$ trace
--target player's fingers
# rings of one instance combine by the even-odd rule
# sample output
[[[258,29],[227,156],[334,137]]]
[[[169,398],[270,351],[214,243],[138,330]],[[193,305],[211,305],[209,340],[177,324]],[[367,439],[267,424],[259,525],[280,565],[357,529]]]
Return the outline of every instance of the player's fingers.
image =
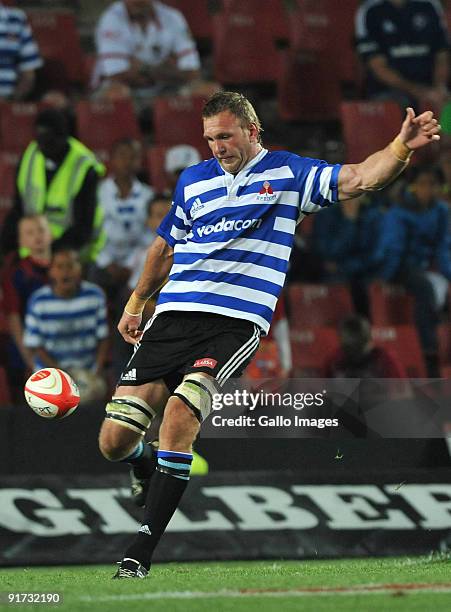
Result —
[[[403,125],[407,125],[406,126],[413,122],[415,119],[415,113],[413,109],[414,108],[408,107],[406,109],[406,116],[404,120]]]
[[[434,117],[433,112],[431,111],[426,111],[417,117],[416,117],[415,121],[417,124],[424,125],[432,121]]]

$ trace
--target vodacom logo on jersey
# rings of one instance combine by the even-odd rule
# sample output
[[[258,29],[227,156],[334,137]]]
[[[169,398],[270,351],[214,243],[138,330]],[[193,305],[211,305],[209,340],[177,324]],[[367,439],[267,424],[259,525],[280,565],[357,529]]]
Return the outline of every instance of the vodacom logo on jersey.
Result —
[[[262,223],[262,218],[252,219],[247,219],[227,220],[224,216],[218,223],[207,225],[197,228],[197,232],[200,237],[214,233],[226,232],[244,230],[251,228],[259,228]]]

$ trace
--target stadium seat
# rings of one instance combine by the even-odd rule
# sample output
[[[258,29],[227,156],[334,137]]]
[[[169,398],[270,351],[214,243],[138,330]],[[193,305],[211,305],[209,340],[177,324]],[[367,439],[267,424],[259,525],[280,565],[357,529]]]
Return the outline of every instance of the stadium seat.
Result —
[[[19,155],[16,153],[12,153],[4,151],[0,153],[0,211],[10,208],[15,192],[15,177],[19,159]]]
[[[70,11],[29,11],[28,16],[33,33],[45,62],[44,71],[44,76],[46,87],[57,86],[64,87],[69,83],[83,83],[83,55],[75,15]]]
[[[213,16],[213,53],[214,75],[216,80],[222,83],[248,83],[271,82],[276,80],[278,72],[278,52],[276,46],[277,35],[272,26],[274,12],[273,3],[259,0],[224,0],[222,9]],[[281,5],[278,12],[282,12]]]
[[[12,404],[12,396],[7,377],[6,372],[4,368],[0,366],[0,406],[7,406]]]
[[[88,147],[100,153],[100,158],[104,155],[107,157],[113,143],[121,138],[130,137],[140,140],[142,138],[134,110],[132,102],[128,100],[112,101],[95,101],[81,100],[76,105],[76,113],[78,132],[78,138]]]
[[[372,327],[372,337],[375,344],[389,348],[396,354],[405,368],[409,378],[426,378],[426,368],[417,333],[415,327],[410,325],[388,326],[387,327],[377,326]]]
[[[175,97],[157,97],[154,99],[153,112],[153,119],[155,144],[160,145],[169,145],[173,146],[182,142],[194,146],[201,152],[202,156],[211,157],[211,152],[206,142],[203,137],[203,133],[201,115],[205,100],[203,96],[177,96]]]
[[[291,340],[293,367],[293,377],[322,377],[325,364],[327,357],[337,350],[339,346],[338,334],[336,330],[328,327],[318,327],[302,330],[292,330],[291,334]]]
[[[277,378],[281,373],[281,367],[277,343],[273,340],[264,337],[261,341],[258,349],[250,364],[246,369],[246,377],[255,380],[263,378]]]
[[[386,326],[395,325],[414,324],[414,300],[413,296],[407,294],[406,290],[402,287],[398,285],[382,285],[378,283],[372,283],[369,288],[370,308],[370,317],[373,325]]]
[[[37,114],[41,109],[41,105],[32,103],[6,102],[0,102],[0,142],[2,150],[21,154],[34,137],[34,125]]]
[[[295,0],[288,5],[289,17],[289,35],[290,47],[296,51],[308,51],[323,52],[329,59],[335,58],[337,62],[337,74],[338,80],[345,81],[355,81],[357,60],[353,45],[354,31],[354,18],[358,5],[358,0],[349,0],[345,2],[338,2],[334,0]]]
[[[351,102],[342,102],[340,106],[340,112],[346,149],[346,162],[357,163],[363,161],[368,155],[385,147],[394,137],[398,133],[403,120],[403,115],[399,106],[394,102],[376,102],[355,101]]]
[[[350,293],[347,287],[343,285],[307,284],[298,283],[293,283],[288,286],[288,294],[290,318],[290,327],[298,329],[308,329],[314,327],[336,327],[347,315],[352,314],[354,310]]]
[[[278,111],[281,118],[286,121],[322,121],[338,119],[341,100],[340,85],[334,56],[329,56],[322,52],[305,55],[300,55],[288,51],[279,52],[280,68],[277,81],[277,97]]]
[[[165,162],[166,152],[170,147],[166,145],[155,145],[148,148],[146,152],[146,166],[149,177],[149,181],[153,188],[158,192],[162,192],[170,188],[170,184],[165,169]]]
[[[179,10],[184,16],[194,37],[202,39],[211,39],[212,35],[212,13],[209,11],[211,2],[208,0],[191,0],[187,3],[186,0],[165,0],[165,4],[173,7]]]
[[[438,326],[438,348],[439,362],[442,367],[446,365],[451,366],[451,324],[447,323],[444,323]]]

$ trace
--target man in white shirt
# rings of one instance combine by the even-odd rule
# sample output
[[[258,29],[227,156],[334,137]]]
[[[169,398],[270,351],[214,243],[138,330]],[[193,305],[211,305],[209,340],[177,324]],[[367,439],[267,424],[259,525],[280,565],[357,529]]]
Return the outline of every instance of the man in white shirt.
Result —
[[[127,85],[134,94],[149,96],[156,95],[165,89],[183,86],[199,79],[200,73],[200,61],[196,46],[184,16],[178,11],[155,0],[125,0],[114,2],[101,16],[96,29],[97,62],[94,74],[94,87],[102,83],[102,88],[107,90],[109,86]]]

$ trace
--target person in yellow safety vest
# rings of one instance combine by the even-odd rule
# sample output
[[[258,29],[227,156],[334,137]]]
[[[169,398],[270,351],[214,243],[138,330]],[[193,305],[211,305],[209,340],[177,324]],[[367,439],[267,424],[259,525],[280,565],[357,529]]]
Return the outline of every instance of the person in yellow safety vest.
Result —
[[[98,162],[93,152],[69,134],[68,122],[65,114],[59,110],[51,108],[42,111],[37,117],[35,127],[36,139],[29,144],[21,158],[17,174],[16,197],[12,208],[5,222],[2,237],[2,249],[5,253],[17,248],[17,223],[22,216],[32,214],[44,214],[49,222],[53,239],[53,247],[67,246],[80,250],[85,261],[94,260],[106,240],[102,230],[102,210],[98,204],[97,193],[98,180],[105,172],[104,166]]]

